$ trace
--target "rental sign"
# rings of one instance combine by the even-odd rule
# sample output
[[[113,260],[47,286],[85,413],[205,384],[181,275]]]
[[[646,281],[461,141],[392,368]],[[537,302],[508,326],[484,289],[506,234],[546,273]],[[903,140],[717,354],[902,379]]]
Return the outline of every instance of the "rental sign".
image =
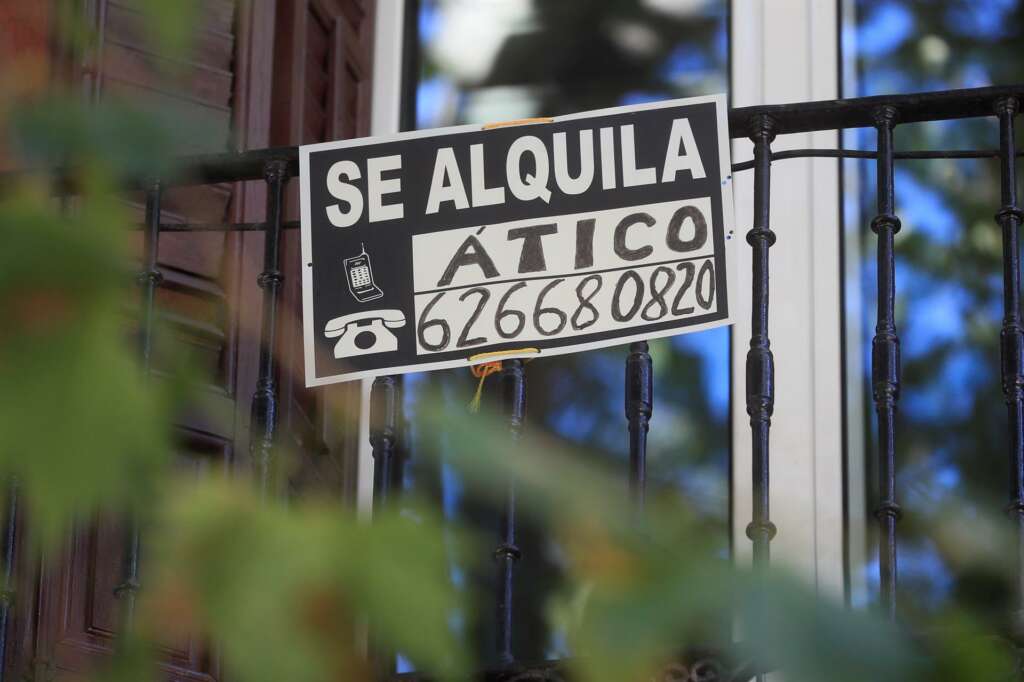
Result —
[[[555,355],[730,324],[735,268],[730,165],[725,97],[716,96],[608,109],[555,118],[485,126],[473,125],[311,145],[300,147],[301,224],[306,382],[310,386],[382,374],[465,366],[493,359]]]

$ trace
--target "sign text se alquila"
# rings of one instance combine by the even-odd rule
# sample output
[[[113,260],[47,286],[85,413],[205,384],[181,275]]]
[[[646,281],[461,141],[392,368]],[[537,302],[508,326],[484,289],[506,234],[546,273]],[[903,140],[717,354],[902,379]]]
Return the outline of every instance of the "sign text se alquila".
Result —
[[[464,126],[300,147],[304,322],[307,386],[369,376],[476,364],[483,358],[555,355],[728,324],[735,266],[730,167],[724,95],[600,110],[520,125]]]

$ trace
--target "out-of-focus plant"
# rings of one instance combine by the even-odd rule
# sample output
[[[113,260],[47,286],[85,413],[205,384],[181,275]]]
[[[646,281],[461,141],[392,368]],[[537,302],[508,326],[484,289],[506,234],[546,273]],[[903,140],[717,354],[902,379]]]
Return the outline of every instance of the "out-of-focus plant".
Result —
[[[0,468],[21,487],[33,533],[48,545],[64,532],[75,515],[89,513],[103,504],[140,503],[148,499],[169,456],[166,418],[167,396],[146,388],[138,366],[128,348],[124,290],[130,279],[125,251],[124,217],[113,197],[94,184],[84,191],[72,212],[62,213],[57,202],[41,188],[24,184],[0,203],[0,313],[5,321],[0,340],[0,438]]]
[[[146,511],[171,459],[169,414],[182,397],[180,377],[152,384],[140,373],[131,320],[133,281],[129,215],[121,198],[126,181],[138,182],[167,173],[175,151],[202,132],[172,112],[134,105],[112,98],[89,104],[80,96],[39,85],[45,71],[32,63],[45,57],[29,53],[19,56],[0,73],[0,125],[6,166],[38,172],[4,177],[0,205],[0,309],[5,322],[0,345],[0,472],[22,489],[32,541],[50,545],[77,519],[102,507]],[[167,3],[150,0],[140,5],[166,46],[185,45],[190,31],[181,22],[195,2]],[[89,41],[88,32],[63,21],[69,44]],[[62,3],[61,18],[73,3]],[[45,171],[60,166],[59,175]]]
[[[0,306],[4,321],[0,341],[0,473],[20,483],[30,535],[46,546],[102,508],[146,515],[143,583],[135,631],[123,643],[104,680],[158,679],[159,644],[177,627],[217,642],[226,668],[246,682],[371,680],[370,651],[399,651],[419,669],[445,679],[463,679],[478,662],[458,646],[456,612],[463,609],[447,567],[452,535],[432,510],[412,499],[380,511],[369,526],[336,500],[261,500],[247,480],[182,481],[172,467],[171,425],[188,383],[144,378],[133,338],[129,219],[119,199],[123,181],[174,172],[165,161],[198,133],[186,120],[110,101],[84,106],[74,98],[35,93],[2,106],[7,149],[26,167],[62,164],[75,189],[72,199],[55,198],[53,178],[44,174],[5,179],[0,207]],[[564,554],[568,583],[550,605],[550,622],[567,635],[570,670],[580,682],[618,682],[649,679],[694,645],[718,649],[735,665],[782,670],[788,680],[896,680],[997,679],[1011,666],[1007,649],[975,626],[967,614],[951,612],[939,635],[919,642],[899,628],[815,598],[810,589],[780,575],[753,575],[714,558],[705,524],[676,496],[652,496],[642,515],[629,503],[622,480],[582,453],[566,456],[565,445],[528,431],[523,441],[513,445],[497,416],[438,410],[445,402],[425,397],[426,429],[450,442],[474,443],[474,448],[453,448],[448,461],[483,498],[498,504],[510,477],[517,485],[521,512],[548,528]],[[186,42],[189,25],[182,3],[145,2],[170,45]],[[485,558],[484,550],[456,530],[459,556]],[[88,43],[88,32],[78,29],[74,40]]]
[[[777,571],[757,573],[725,563],[703,550],[712,540],[694,512],[673,495],[657,496],[639,513],[629,502],[621,476],[583,465],[558,442],[532,431],[518,444],[503,435],[503,424],[495,414],[468,420],[437,412],[432,415],[433,428],[445,431],[450,439],[489,444],[451,462],[468,481],[499,498],[508,480],[515,482],[522,512],[543,519],[566,552],[573,582],[552,604],[552,621],[567,632],[573,656],[568,664],[579,680],[590,682],[649,679],[690,648],[702,645],[725,653],[735,670],[781,670],[787,680],[947,680],[968,679],[1008,679],[1015,662],[1010,642],[985,629],[964,612],[949,612],[941,629],[915,632],[912,627],[899,627],[867,612],[851,610],[818,596],[806,584]],[[992,546],[979,560],[1001,562],[1000,552]],[[991,519],[979,519],[971,526],[978,532],[989,532]]]
[[[0,339],[0,474],[17,487],[30,553],[55,550],[76,523],[88,523],[100,512],[135,515],[144,527],[142,585],[134,630],[126,632],[108,669],[95,671],[100,680],[157,679],[161,647],[178,626],[213,639],[231,673],[250,681],[370,679],[364,631],[369,623],[379,639],[444,680],[465,674],[468,657],[450,642],[449,616],[456,603],[446,576],[442,549],[429,542],[435,521],[429,511],[380,513],[371,529],[338,501],[296,504],[261,500],[242,476],[238,482],[182,480],[175,465],[173,423],[183,404],[196,408],[202,397],[190,392],[192,373],[185,358],[161,363],[178,373],[145,376],[139,361],[133,218],[124,200],[141,183],[174,177],[173,159],[185,150],[203,146],[204,123],[171,110],[105,96],[96,102],[29,82],[13,71],[0,74],[0,126],[5,166],[20,170],[0,178],[0,310],[5,320]],[[164,52],[185,47],[192,37],[197,2],[173,3],[148,0],[137,5]],[[64,41],[73,48],[89,47],[95,35],[74,19],[69,1],[60,15]],[[153,341],[160,354],[165,331],[157,328]]]
[[[368,525],[334,501],[318,500],[298,505],[264,504],[245,486],[223,484],[176,489],[152,551],[156,553],[156,574],[144,608],[153,635],[166,634],[166,623],[178,623],[186,633],[202,632],[220,644],[234,674],[247,681],[371,679],[372,669],[362,645],[364,627],[371,625],[377,642],[400,651],[423,668],[445,679],[458,679],[469,673],[467,654],[456,647],[448,621],[457,599],[447,577],[444,547],[433,541],[434,512],[409,503],[415,513],[383,512]]]

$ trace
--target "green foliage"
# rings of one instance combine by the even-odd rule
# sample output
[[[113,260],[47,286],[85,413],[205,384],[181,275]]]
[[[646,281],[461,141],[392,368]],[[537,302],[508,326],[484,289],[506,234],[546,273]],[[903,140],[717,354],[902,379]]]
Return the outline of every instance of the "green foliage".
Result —
[[[25,163],[34,169],[66,166],[79,171],[78,177],[86,178],[105,168],[120,181],[134,184],[148,179],[166,177],[173,172],[174,160],[186,153],[214,148],[215,129],[194,107],[148,106],[143,103],[130,103],[113,97],[91,104],[67,95],[53,94],[37,100],[19,103],[9,115],[11,141]]]
[[[234,485],[187,486],[176,489],[162,528],[153,533],[154,575],[149,587],[148,609],[155,632],[173,621],[207,634],[222,647],[228,667],[241,678],[253,682],[287,680],[369,679],[369,664],[360,648],[361,633],[369,623],[381,641],[402,651],[411,661],[447,680],[464,676],[470,667],[465,653],[456,647],[447,619],[458,605],[447,576],[444,548],[430,539],[438,521],[427,509],[414,515],[390,512],[377,516],[371,526],[339,508],[336,502],[319,501],[287,507],[279,504],[263,505],[249,487]]]
[[[136,291],[130,246],[131,218],[123,202],[124,182],[136,183],[173,172],[171,159],[191,145],[208,145],[208,126],[177,111],[129,104],[108,97],[98,104],[57,92],[6,102],[1,113],[6,145],[21,167],[39,170],[61,166],[60,178],[43,174],[4,178],[0,203],[0,310],[6,323],[0,335],[0,385],[17,388],[0,395],[0,472],[15,480],[23,493],[31,540],[49,548],[75,519],[84,519],[100,508],[147,513],[170,463],[170,415],[183,399],[189,371],[150,382],[139,368],[135,324],[130,315]],[[147,12],[184,17],[183,9],[196,3],[152,2]],[[86,31],[61,10],[66,29],[83,38],[72,46],[84,47]],[[175,21],[167,21],[167,49],[175,49],[174,42]],[[75,194],[57,199],[70,186]]]
[[[733,669],[782,670],[787,680],[814,681],[907,680],[968,679],[962,673],[975,670],[974,679],[1005,679],[1014,662],[1010,644],[989,634],[963,614],[951,613],[946,626],[915,640],[908,631],[867,612],[853,610],[816,595],[808,585],[778,572],[759,574],[737,567],[708,551],[716,546],[694,510],[670,493],[650,499],[642,516],[629,504],[621,478],[600,469],[540,432],[528,432],[519,444],[508,438],[497,415],[482,414],[472,420],[455,418],[438,408],[429,415],[430,428],[445,432],[451,439],[488,445],[460,455],[452,463],[473,487],[481,487],[498,500],[508,480],[515,481],[521,511],[550,527],[567,560],[571,581],[550,605],[552,626],[567,635],[573,656],[569,662],[577,679],[587,682],[610,682],[650,678],[691,647],[702,645],[727,654]],[[739,625],[739,638],[734,638],[733,625]]]
[[[143,377],[135,344],[129,223],[117,183],[174,172],[165,160],[202,137],[203,125],[175,115],[111,103],[83,106],[72,98],[17,102],[6,121],[10,145],[25,165],[68,164],[76,198],[62,202],[51,196],[53,178],[6,181],[0,203],[0,387],[0,474],[19,482],[32,551],[52,547],[73,524],[103,510],[133,511],[145,518],[138,630],[121,639],[117,655],[97,678],[113,681],[159,679],[155,661],[170,629],[214,640],[232,676],[249,682],[361,680],[373,677],[368,651],[399,651],[422,670],[454,681],[481,664],[463,644],[456,616],[476,610],[490,613],[489,597],[453,584],[452,557],[466,570],[489,576],[486,550],[427,504],[409,498],[365,521],[335,499],[261,500],[245,477],[183,481],[172,473],[171,428],[189,376]],[[524,519],[543,530],[565,580],[548,584],[550,629],[565,635],[575,680],[597,682],[648,679],[694,644],[727,653],[732,666],[781,670],[789,681],[1004,679],[1012,663],[1010,653],[983,620],[950,608],[921,639],[874,616],[819,599],[805,583],[777,574],[755,575],[722,558],[720,529],[709,530],[705,513],[687,504],[674,490],[654,490],[642,515],[630,503],[601,422],[576,447],[538,427],[513,444],[496,414],[468,415],[432,388],[420,395],[420,440],[445,446],[416,451],[454,470],[484,512],[493,512],[513,479]],[[937,540],[966,567],[979,572],[999,561],[1000,535],[988,519],[959,510],[960,525],[947,524]],[[197,4],[149,0],[141,4],[163,50],[172,52],[188,43]],[[538,360],[527,373],[567,384],[595,412],[603,378],[621,369],[621,355],[607,350],[597,373],[582,365],[566,375]],[[684,378],[679,393],[702,394],[698,365],[661,342],[653,345],[657,371]],[[701,454],[722,446],[708,426],[719,419],[703,404],[686,408],[698,417],[685,433]],[[683,28],[632,3],[616,2],[618,16],[642,19],[667,40]],[[599,69],[611,92],[663,83],[608,81],[603,64],[581,64],[572,49],[561,53],[565,69]],[[541,8],[550,20],[590,21],[592,14],[549,1]],[[571,92],[545,102],[554,111],[590,97],[589,91],[576,100]],[[87,45],[90,33],[67,18],[70,33]],[[542,394],[531,398],[541,414],[556,398]],[[516,66],[516,51],[508,50],[499,65]],[[537,35],[520,44],[535,52]]]
[[[110,195],[99,192],[82,195],[73,212],[62,213],[57,201],[26,185],[0,202],[0,238],[5,246],[0,252],[0,313],[6,321],[0,339],[0,437],[0,471],[18,480],[35,537],[50,545],[76,516],[87,515],[105,503],[126,507],[146,501],[168,460],[167,423],[168,397],[147,386],[126,340],[129,328],[124,312],[124,287],[130,281],[120,207]]]
[[[157,45],[158,50],[165,54],[174,55],[189,54],[197,33],[196,28],[199,23],[204,6],[201,0],[142,0],[136,3],[143,17],[142,23],[151,34]]]
[[[130,4],[139,14],[138,26],[143,40],[147,40],[154,44],[155,52],[174,58],[189,54],[192,49],[203,5],[201,0],[136,0]],[[97,33],[92,23],[82,16],[82,4],[76,0],[58,0],[54,4],[58,31],[62,44],[74,54],[84,54],[98,44]],[[168,70],[176,67],[174,61],[164,65]]]

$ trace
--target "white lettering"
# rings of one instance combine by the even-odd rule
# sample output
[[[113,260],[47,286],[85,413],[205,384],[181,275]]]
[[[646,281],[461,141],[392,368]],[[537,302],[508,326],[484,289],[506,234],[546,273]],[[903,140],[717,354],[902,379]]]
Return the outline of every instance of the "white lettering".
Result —
[[[616,189],[615,155],[614,140],[614,129],[610,127],[600,128],[599,134],[602,171],[602,190]]]
[[[566,132],[555,133],[553,137],[553,159],[555,179],[560,190],[568,195],[576,195],[585,192],[590,186],[593,180],[594,174],[593,131],[588,129],[579,132],[580,146],[580,172],[576,178],[572,178],[569,174],[567,154]]]
[[[657,183],[657,174],[654,167],[636,168],[636,156],[633,123],[620,127],[623,179],[623,187],[629,187]]]
[[[704,179],[706,175],[693,134],[692,130],[687,118],[673,120],[662,175],[662,182],[673,182],[677,173],[684,170],[690,171],[694,179]]]
[[[525,136],[515,140],[509,148],[506,165],[507,184],[513,195],[524,202],[540,198],[545,202],[549,202],[551,193],[546,187],[549,177],[549,161],[546,148],[541,140],[534,136]],[[523,174],[521,168],[523,156],[528,153],[534,157],[535,167],[535,174]]]
[[[470,155],[472,203],[474,207],[501,204],[505,202],[505,193],[503,187],[486,188],[484,149],[484,144],[475,144],[470,146]]]
[[[401,191],[401,177],[382,179],[382,171],[401,170],[402,160],[399,154],[385,157],[371,158],[367,160],[367,181],[369,193],[368,210],[369,222],[399,219],[404,217],[404,205],[400,202],[387,205],[383,203],[383,195],[396,193]]]
[[[452,147],[438,149],[425,213],[429,215],[438,212],[441,203],[450,201],[454,203],[456,209],[461,210],[469,207],[469,203],[454,152]]]
[[[334,162],[327,173],[326,180],[327,189],[330,195],[348,204],[348,211],[343,211],[338,204],[327,206],[326,211],[329,221],[336,227],[348,227],[356,223],[361,216],[363,209],[363,198],[359,189],[355,186],[342,180],[343,176],[347,180],[357,180],[362,176],[357,165],[349,160]]]

